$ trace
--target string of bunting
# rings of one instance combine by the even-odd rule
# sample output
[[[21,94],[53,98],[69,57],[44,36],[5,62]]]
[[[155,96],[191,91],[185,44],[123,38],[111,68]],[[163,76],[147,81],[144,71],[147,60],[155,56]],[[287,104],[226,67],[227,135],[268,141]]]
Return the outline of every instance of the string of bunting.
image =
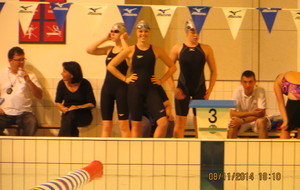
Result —
[[[290,11],[293,19],[298,30],[300,30],[300,10],[295,9],[269,8],[257,8],[235,7],[220,7],[198,6],[186,6],[188,8],[190,15],[194,22],[197,32],[200,33],[211,8],[218,8],[222,9],[227,20],[233,39],[236,39],[241,25],[246,14],[247,10],[256,9],[260,12],[264,20],[269,33],[271,33],[278,12],[282,10]],[[117,6],[118,9],[126,27],[129,35],[131,35],[134,26],[137,18],[140,12],[143,7],[151,7],[159,27],[162,37],[164,38],[167,32],[176,10],[176,8],[185,6],[152,5],[93,5],[85,4],[82,8],[88,20],[95,26],[95,23],[100,25],[104,13],[107,9],[108,6]],[[17,3],[18,7],[18,13],[19,19],[23,32],[26,33],[29,27],[36,10],[39,4],[50,4],[58,27],[61,30],[65,22],[68,12],[72,6],[73,3],[63,3],[41,2],[0,2],[0,17],[6,3]]]

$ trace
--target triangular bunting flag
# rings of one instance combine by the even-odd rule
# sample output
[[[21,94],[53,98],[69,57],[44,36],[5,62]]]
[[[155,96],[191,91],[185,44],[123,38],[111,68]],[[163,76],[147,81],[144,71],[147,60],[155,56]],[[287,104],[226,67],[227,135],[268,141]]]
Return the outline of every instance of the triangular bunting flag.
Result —
[[[88,5],[87,5],[84,13],[86,15],[88,24],[89,24],[89,28],[93,35],[94,35],[95,32],[97,28],[99,28],[100,25],[103,18],[103,15],[105,11],[107,8],[107,6]]]
[[[3,6],[4,8],[5,3],[6,2],[0,2],[0,13],[1,13]]]
[[[289,12],[291,12],[293,19],[297,28],[298,32],[300,32],[300,10],[292,10]]]
[[[271,33],[274,22],[276,17],[279,10],[281,10],[281,8],[257,8],[261,13],[267,26],[269,33]]]
[[[39,3],[27,2],[22,3],[20,2],[18,3],[19,7],[18,14],[19,16],[20,24],[22,28],[24,34],[26,34],[30,24],[32,20],[32,18],[34,14]]]
[[[72,3],[50,3],[51,7],[51,9],[52,9],[55,16],[56,20],[59,30],[61,30],[65,22],[66,18],[66,16]]]
[[[128,35],[130,36],[134,25],[142,7],[143,6],[118,6],[120,12],[122,17],[127,30]]]
[[[242,22],[244,18],[245,14],[247,10],[248,9],[243,8],[239,8],[238,7],[234,8],[223,8],[223,11],[227,20],[229,27],[231,31],[231,33],[233,37],[233,39],[236,39],[238,33]]]
[[[151,6],[152,9],[154,13],[154,15],[156,19],[160,30],[163,38],[164,38],[168,30],[169,26],[171,22],[175,11],[177,7],[175,6],[159,6],[153,5],[155,6]]]
[[[206,18],[208,14],[211,7],[203,6],[188,6],[189,10],[193,20],[196,27],[197,33],[199,34],[202,28]]]

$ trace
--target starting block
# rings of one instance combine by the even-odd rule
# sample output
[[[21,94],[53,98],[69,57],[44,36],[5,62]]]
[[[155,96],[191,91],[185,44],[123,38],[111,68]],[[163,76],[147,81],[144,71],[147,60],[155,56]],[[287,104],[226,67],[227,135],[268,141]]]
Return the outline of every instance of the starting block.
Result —
[[[227,135],[228,125],[230,117],[230,108],[235,108],[236,104],[234,100],[191,100],[190,103],[189,107],[192,108],[196,108],[197,128],[198,138],[203,139],[226,139]]]

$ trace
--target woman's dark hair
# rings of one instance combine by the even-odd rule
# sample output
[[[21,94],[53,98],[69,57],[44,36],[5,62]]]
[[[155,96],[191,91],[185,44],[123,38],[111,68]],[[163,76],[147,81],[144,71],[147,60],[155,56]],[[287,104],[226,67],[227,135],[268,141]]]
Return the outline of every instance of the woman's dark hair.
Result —
[[[69,61],[71,62],[64,62],[63,64],[63,68],[73,75],[73,77],[71,83],[78,83],[82,81],[83,77],[82,71],[80,66],[77,62],[73,61]]]
[[[16,46],[16,47],[11,48],[8,53],[8,59],[10,60],[14,58],[14,55],[24,55],[24,50],[21,48]]]

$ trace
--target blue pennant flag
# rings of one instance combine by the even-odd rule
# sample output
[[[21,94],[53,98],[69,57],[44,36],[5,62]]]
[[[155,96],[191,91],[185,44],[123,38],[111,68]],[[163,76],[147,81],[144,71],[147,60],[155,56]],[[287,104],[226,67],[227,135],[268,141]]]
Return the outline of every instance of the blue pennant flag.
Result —
[[[271,33],[274,22],[276,17],[279,10],[281,10],[281,8],[257,8],[261,13],[267,26],[269,33]]]
[[[211,7],[205,6],[188,6],[191,16],[193,20],[198,34],[199,34],[202,28],[209,11]]]
[[[122,17],[128,33],[129,35],[130,36],[135,23],[138,16],[142,7],[143,6],[118,6],[120,12]]]
[[[65,22],[66,18],[66,16],[72,3],[50,3],[52,9],[56,19],[57,24],[60,30],[61,30]]]
[[[1,11],[4,6],[5,2],[0,2],[0,14],[1,12]]]

